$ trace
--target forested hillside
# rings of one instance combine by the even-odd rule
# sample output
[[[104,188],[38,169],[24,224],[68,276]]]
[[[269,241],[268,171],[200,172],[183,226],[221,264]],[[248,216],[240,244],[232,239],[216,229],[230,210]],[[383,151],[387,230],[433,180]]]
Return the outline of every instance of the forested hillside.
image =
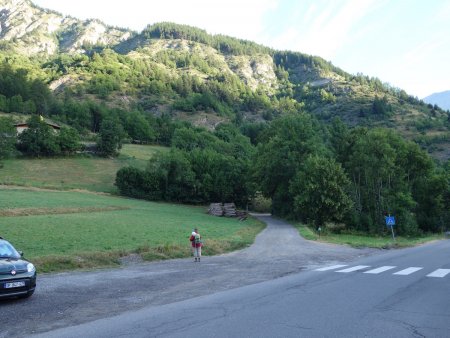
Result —
[[[116,182],[122,194],[150,199],[195,203],[232,200],[244,206],[259,192],[271,199],[274,213],[297,218],[320,225],[331,222],[353,229],[383,233],[383,213],[397,212],[405,233],[442,230],[448,226],[449,194],[449,167],[444,164],[450,157],[450,113],[369,76],[349,74],[319,57],[288,51],[278,51],[251,42],[220,35],[211,35],[202,29],[171,23],[152,24],[139,33],[107,25],[96,20],[81,21],[35,6],[28,0],[2,0],[0,10],[0,109],[6,116],[1,119],[2,157],[13,156],[15,149],[29,156],[52,156],[71,155],[79,150],[79,140],[96,140],[98,153],[104,156],[114,156],[124,141],[172,146],[171,152],[156,156],[146,169],[127,168],[119,171]],[[32,116],[39,115],[68,127],[61,135],[52,136],[44,122],[36,118],[30,120],[34,132],[23,133],[16,141],[11,129],[14,122],[22,122]]]
[[[0,100],[0,109],[7,112],[40,113],[75,126],[79,131],[98,131],[98,122],[92,110],[118,109],[156,116],[164,115],[212,128],[222,121],[238,123],[269,121],[288,112],[303,110],[313,114],[324,122],[338,116],[349,125],[382,126],[395,129],[408,138],[415,141],[439,158],[450,158],[449,113],[410,96],[401,89],[393,88],[377,79],[362,75],[351,75],[320,58],[295,52],[278,51],[250,42],[219,35],[211,35],[201,29],[169,23],[151,25],[139,33],[109,26],[96,20],[82,21],[37,7],[27,0],[3,0],[1,21],[4,28],[0,33],[1,47],[0,57],[3,82]],[[35,92],[17,85],[10,86],[11,71],[22,81],[34,82]],[[39,85],[50,88],[50,92],[43,93],[44,89],[36,89]]]

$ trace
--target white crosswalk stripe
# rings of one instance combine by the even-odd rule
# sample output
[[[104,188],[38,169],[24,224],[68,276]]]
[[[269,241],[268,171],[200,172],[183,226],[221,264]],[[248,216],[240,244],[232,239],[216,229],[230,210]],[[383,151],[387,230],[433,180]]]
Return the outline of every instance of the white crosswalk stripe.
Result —
[[[409,275],[422,269],[424,268],[422,267],[409,267],[409,268],[399,271],[393,274],[396,275]]]
[[[365,271],[360,271],[366,269],[371,267],[370,266],[364,265],[350,266],[343,264],[339,264],[315,269],[314,271],[330,271],[342,273],[348,273],[358,271],[362,272],[366,274],[380,274],[393,269],[397,268],[397,266],[383,266],[375,268]],[[392,273],[392,275],[396,275],[407,276],[424,269],[424,267],[409,267],[402,270]],[[426,275],[426,277],[439,278],[445,277],[450,274],[450,269],[436,269],[436,270]],[[348,268],[342,269],[344,267]]]
[[[450,269],[438,269],[433,272],[427,275],[427,277],[435,277],[440,278],[444,277],[448,274],[450,273]]]
[[[382,266],[382,267],[367,271],[366,271],[363,273],[370,274],[377,274],[393,269],[397,267],[395,266]]]
[[[337,269],[348,266],[346,265],[333,265],[335,266],[331,266],[317,269],[314,271],[325,271]]]
[[[346,269],[335,271],[338,272],[343,273],[347,273],[356,271],[364,269],[370,267],[370,266],[363,265],[360,265],[352,267]]]

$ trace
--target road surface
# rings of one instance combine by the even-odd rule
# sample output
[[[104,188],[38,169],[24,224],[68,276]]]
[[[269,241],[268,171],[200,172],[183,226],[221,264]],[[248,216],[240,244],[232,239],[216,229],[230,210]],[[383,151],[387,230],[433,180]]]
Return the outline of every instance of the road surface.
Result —
[[[274,280],[160,306],[153,306],[77,326],[46,333],[38,337],[187,337],[450,337],[450,265],[449,261],[450,241],[441,241],[429,245],[403,250],[396,250],[383,254],[340,264],[326,265]]]

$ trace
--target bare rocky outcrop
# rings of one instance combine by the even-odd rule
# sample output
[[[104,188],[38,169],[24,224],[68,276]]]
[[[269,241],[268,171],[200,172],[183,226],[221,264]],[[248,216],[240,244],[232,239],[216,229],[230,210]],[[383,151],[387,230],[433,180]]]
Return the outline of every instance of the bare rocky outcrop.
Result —
[[[274,69],[273,61],[270,55],[262,54],[255,57],[246,55],[230,56],[227,60],[229,66],[249,87],[255,90],[259,87],[264,87],[274,89],[278,88],[277,79]]]
[[[97,20],[91,20],[83,21],[64,16],[56,12],[39,8],[28,0],[2,0],[0,3],[0,40],[13,42],[14,48],[21,53],[27,55],[44,54],[50,55],[59,52],[73,52],[82,51],[83,44],[99,45],[113,45],[118,43],[123,40],[128,39],[131,35],[131,31],[114,28],[108,26]]]

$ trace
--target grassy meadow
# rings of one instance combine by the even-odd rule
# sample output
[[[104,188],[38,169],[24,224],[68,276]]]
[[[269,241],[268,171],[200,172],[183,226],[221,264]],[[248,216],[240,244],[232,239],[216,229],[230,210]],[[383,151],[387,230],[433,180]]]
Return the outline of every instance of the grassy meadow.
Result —
[[[63,158],[20,158],[10,159],[2,161],[3,166],[0,170],[0,184],[35,187],[63,190],[79,189],[100,192],[104,192],[113,193],[117,191],[114,185],[116,173],[120,168],[130,165],[141,168],[145,168],[147,162],[156,152],[163,151],[167,151],[168,148],[158,146],[125,144],[121,150],[120,155],[116,158],[111,159],[105,158],[82,156]]]
[[[205,245],[204,253],[208,255],[221,253],[245,247],[251,244],[256,236],[265,226],[258,221],[250,218],[243,222],[233,219],[210,216],[205,213],[205,208],[158,203],[83,192],[32,190],[25,188],[4,188],[0,189],[0,235],[11,241],[18,250],[24,251],[26,257],[34,262],[40,272],[58,271],[71,269],[118,265],[121,257],[134,253],[140,254],[146,260],[186,257],[190,256],[190,244],[188,238],[193,228],[198,227],[204,239]]]

